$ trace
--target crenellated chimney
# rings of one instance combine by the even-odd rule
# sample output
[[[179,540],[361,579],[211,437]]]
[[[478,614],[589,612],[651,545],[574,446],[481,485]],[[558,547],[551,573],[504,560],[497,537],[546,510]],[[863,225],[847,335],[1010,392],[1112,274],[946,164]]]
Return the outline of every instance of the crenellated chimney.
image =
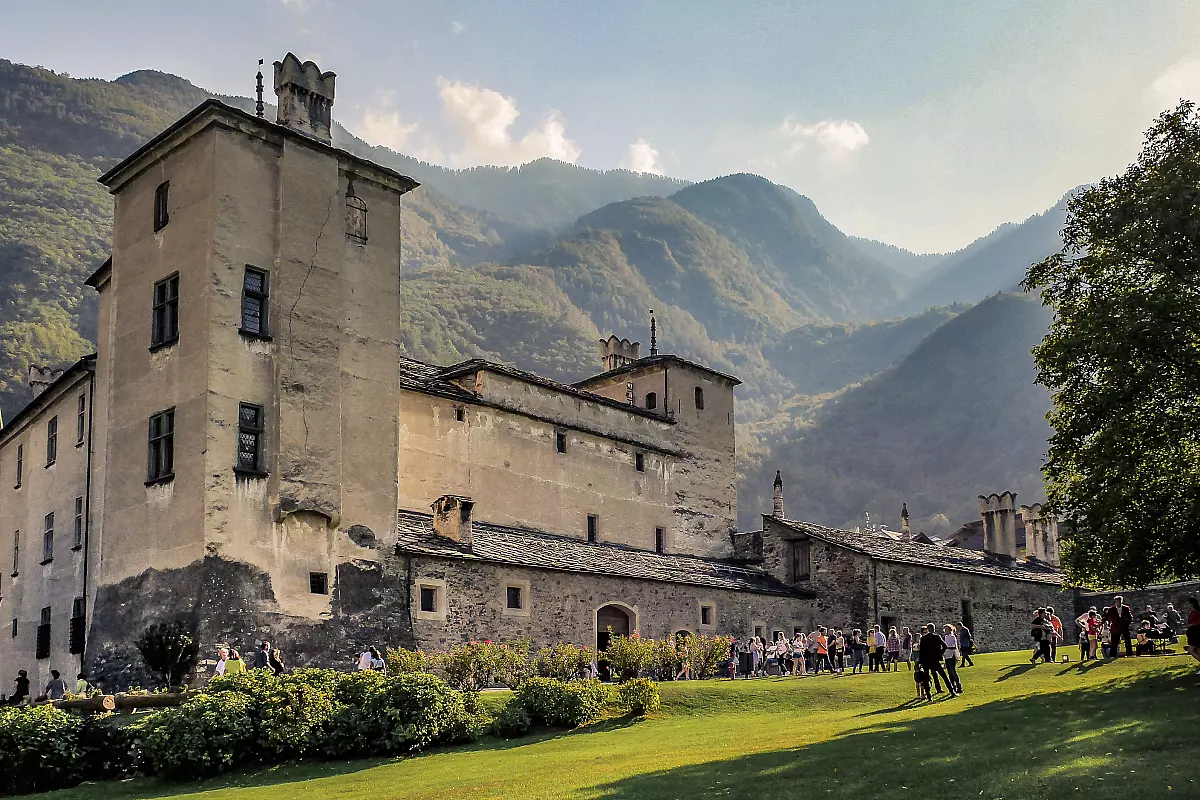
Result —
[[[1011,563],[1016,560],[1015,503],[1016,494],[1006,491],[999,494],[994,493],[988,496],[980,495],[980,513],[984,523],[984,553],[999,561]]]
[[[911,539],[911,535],[909,515],[906,503],[902,503],[902,510],[900,515],[901,523],[901,532],[904,539],[907,540]]]
[[[616,337],[614,333],[607,338],[599,341],[601,358],[605,372],[611,371],[639,359],[640,343]]]
[[[444,495],[432,504],[434,533],[469,547],[472,543],[472,511],[474,503],[470,498],[453,495]]]
[[[28,385],[34,397],[38,396],[48,388],[56,380],[63,374],[63,370],[49,367],[41,367],[37,365],[30,364],[28,368]]]
[[[780,471],[777,471],[773,485],[773,505],[772,516],[779,519],[784,519],[784,507],[783,484]]]
[[[1021,511],[1026,531],[1026,546],[1027,558],[1056,568],[1060,566],[1058,539],[1058,522],[1053,513],[1039,502],[1029,506],[1022,506]]]
[[[331,144],[331,110],[334,100],[335,72],[322,72],[314,62],[308,60],[302,64],[296,56],[289,52],[282,61],[274,63],[274,89],[277,96],[277,123],[326,143]]]

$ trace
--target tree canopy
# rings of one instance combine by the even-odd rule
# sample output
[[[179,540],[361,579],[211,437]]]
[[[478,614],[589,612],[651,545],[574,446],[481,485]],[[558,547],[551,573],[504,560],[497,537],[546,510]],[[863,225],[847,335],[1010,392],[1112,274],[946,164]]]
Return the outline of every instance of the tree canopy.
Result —
[[[1137,161],[1122,174],[1083,191],[1069,201],[1063,252],[1030,267],[1023,285],[1056,311],[1050,332],[1034,352],[1040,382],[1052,391],[1051,436],[1045,469],[1048,499],[1064,524],[1062,547],[1063,566],[1072,579],[1094,586],[1142,585],[1155,581],[1195,577],[1200,571],[1200,117],[1188,101],[1156,118]]]

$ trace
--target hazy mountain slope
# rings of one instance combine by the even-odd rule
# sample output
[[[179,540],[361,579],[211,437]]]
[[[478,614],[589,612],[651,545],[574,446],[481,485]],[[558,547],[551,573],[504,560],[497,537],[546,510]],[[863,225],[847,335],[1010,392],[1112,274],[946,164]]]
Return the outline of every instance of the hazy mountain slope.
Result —
[[[846,393],[819,414],[815,424],[779,439],[756,472],[747,476],[740,499],[741,525],[757,525],[757,515],[770,506],[770,484],[776,468],[785,476],[788,516],[834,525],[858,524],[867,510],[875,520],[894,522],[902,503],[907,502],[915,525],[924,526],[932,515],[945,514],[954,522],[977,516],[977,495],[986,491],[1016,490],[1026,503],[1043,499],[1039,472],[1050,428],[1043,418],[1050,405],[1047,391],[1033,384],[1034,370],[1030,350],[1049,326],[1050,312],[1025,294],[995,296],[940,326],[898,365]]]
[[[958,302],[973,303],[998,292],[1016,291],[1028,267],[1063,248],[1060,233],[1066,221],[1066,202],[1074,192],[1066,195],[1052,208],[1023,222],[1004,225],[960,251],[949,255],[933,269],[924,275],[909,296],[908,308],[912,311],[921,308]]]
[[[874,240],[855,236],[849,236],[851,244],[869,257],[908,278],[916,278],[932,269],[944,259],[947,254],[941,253],[919,254],[897,246]]]
[[[695,184],[672,195],[671,200],[699,217],[745,252],[765,282],[772,287],[799,313],[807,317],[840,320],[876,318],[887,314],[901,298],[905,279],[855,248],[847,236],[822,217],[811,200],[788,189],[751,174],[735,174]]]
[[[861,324],[833,324],[811,323],[798,326],[764,349],[764,354],[771,365],[789,378],[797,392],[804,394],[821,394],[835,391],[850,384],[861,381],[901,360],[915,349],[933,330],[965,309],[961,306],[932,309],[911,317]]]

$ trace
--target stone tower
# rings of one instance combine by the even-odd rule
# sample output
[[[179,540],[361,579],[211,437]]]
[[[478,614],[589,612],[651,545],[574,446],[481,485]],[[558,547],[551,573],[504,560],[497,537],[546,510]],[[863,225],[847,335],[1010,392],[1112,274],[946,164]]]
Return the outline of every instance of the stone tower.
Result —
[[[103,452],[98,470],[103,496],[97,510],[96,603],[124,613],[95,613],[89,656],[127,647],[147,622],[179,614],[196,620],[205,645],[222,641],[251,646],[250,627],[270,631],[299,657],[327,646],[321,624],[348,609],[346,592],[377,574],[377,550],[393,537],[397,490],[397,383],[401,196],[418,185],[403,175],[330,146],[334,75],[289,54],[274,66],[279,118],[275,124],[214,100],[206,101],[100,178],[116,199],[111,263],[91,280],[101,298],[97,407]],[[179,609],[138,602],[149,592],[184,603]]]

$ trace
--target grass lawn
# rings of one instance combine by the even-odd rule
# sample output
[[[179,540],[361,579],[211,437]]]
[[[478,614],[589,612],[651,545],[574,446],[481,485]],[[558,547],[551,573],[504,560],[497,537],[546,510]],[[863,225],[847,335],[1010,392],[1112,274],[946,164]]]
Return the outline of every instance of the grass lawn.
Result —
[[[1200,679],[1190,658],[1172,657],[1030,666],[1021,652],[977,656],[977,667],[961,670],[965,696],[918,703],[910,674],[664,683],[662,712],[649,720],[609,722],[587,730],[510,741],[488,740],[472,746],[405,759],[307,764],[237,773],[199,784],[171,785],[148,779],[92,785],[55,793],[52,800],[122,800],[189,795],[199,800],[388,800],[392,798],[705,798],[945,798],[949,800],[1039,798],[1200,798]]]

